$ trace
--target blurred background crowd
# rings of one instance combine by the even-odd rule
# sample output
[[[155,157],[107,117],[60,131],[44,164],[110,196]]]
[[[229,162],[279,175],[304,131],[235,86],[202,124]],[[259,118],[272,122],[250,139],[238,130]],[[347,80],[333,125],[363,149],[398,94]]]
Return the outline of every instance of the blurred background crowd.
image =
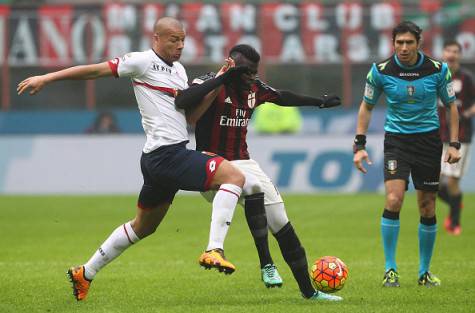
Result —
[[[180,18],[187,27],[187,40],[182,61],[186,66],[190,79],[205,72],[217,70],[230,47],[239,42],[251,43],[263,56],[259,76],[273,87],[316,96],[329,91],[342,96],[344,109],[322,112],[306,108],[297,112],[302,118],[296,118],[290,127],[283,127],[283,132],[325,133],[330,129],[335,132],[345,133],[354,131],[354,109],[359,105],[362,95],[365,76],[372,62],[385,59],[392,53],[391,30],[400,20],[411,19],[423,28],[423,50],[436,58],[441,56],[443,41],[449,38],[456,38],[463,46],[463,66],[475,70],[475,6],[472,1],[453,1],[433,0],[411,1],[398,0],[388,1],[255,1],[251,2],[189,1],[172,2],[68,0],[4,1],[0,5],[0,35],[1,93],[0,134],[32,133],[79,133],[91,126],[98,110],[112,112],[123,132],[140,133],[141,129],[133,93],[128,81],[66,82],[47,87],[49,91],[32,98],[26,96],[18,97],[15,91],[17,83],[28,76],[76,64],[99,62],[133,51],[146,50],[149,46],[153,22],[160,16],[167,15]],[[382,123],[375,123],[373,131],[381,131]],[[64,125],[55,123],[57,119],[67,121]],[[48,114],[35,119],[47,110]]]

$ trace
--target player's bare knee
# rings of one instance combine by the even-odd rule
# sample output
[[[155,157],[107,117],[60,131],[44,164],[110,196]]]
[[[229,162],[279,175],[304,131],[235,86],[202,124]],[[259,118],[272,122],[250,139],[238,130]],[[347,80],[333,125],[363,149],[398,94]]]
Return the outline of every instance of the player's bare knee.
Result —
[[[403,196],[400,195],[396,193],[391,193],[386,196],[386,208],[392,211],[398,212],[402,206],[403,200]]]
[[[428,198],[421,199],[419,202],[419,207],[420,215],[424,217],[431,217],[435,215],[435,198],[431,198],[427,197]]]
[[[136,235],[141,239],[142,239],[154,233],[158,225],[154,227],[152,227],[143,222],[143,220],[136,218],[131,223],[132,228]]]
[[[244,174],[240,170],[236,168],[228,161],[223,161],[219,167],[217,172],[213,181],[217,184],[233,184],[238,186],[242,188],[244,186],[245,180]]]
[[[245,177],[242,172],[236,169],[234,169],[233,172],[230,177],[231,182],[230,183],[238,186],[242,188],[244,185],[245,181]]]

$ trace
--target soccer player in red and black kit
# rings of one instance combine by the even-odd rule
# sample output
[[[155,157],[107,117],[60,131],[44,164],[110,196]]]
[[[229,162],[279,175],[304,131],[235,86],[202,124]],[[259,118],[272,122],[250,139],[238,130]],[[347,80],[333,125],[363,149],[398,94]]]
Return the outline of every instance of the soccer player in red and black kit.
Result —
[[[450,206],[450,214],[446,219],[444,225],[448,233],[456,235],[461,234],[460,215],[462,199],[462,192],[459,185],[460,180],[469,166],[470,152],[470,145],[472,138],[472,122],[471,118],[475,115],[475,86],[472,74],[466,70],[461,68],[460,63],[462,48],[458,42],[451,40],[444,43],[443,58],[448,65],[452,74],[453,85],[456,96],[455,102],[458,108],[460,118],[459,125],[459,135],[461,159],[458,163],[450,164],[442,161],[441,174],[441,184],[438,196]],[[441,138],[444,143],[444,154],[448,147],[449,141],[449,120],[445,107],[439,106],[439,113]]]
[[[243,172],[247,180],[257,178],[260,183],[260,190],[253,190],[252,195],[243,190],[244,200],[245,215],[257,248],[260,261],[262,279],[267,287],[282,283],[271,257],[268,245],[268,226],[277,240],[284,258],[291,269],[304,298],[327,301],[338,301],[343,298],[316,291],[312,285],[309,276],[305,251],[287,217],[282,198],[268,176],[262,171],[257,162],[251,159],[248,152],[246,138],[248,124],[255,108],[265,102],[271,102],[283,106],[312,106],[322,108],[337,106],[341,103],[338,97],[325,95],[321,98],[298,95],[290,91],[276,90],[256,78],[260,56],[256,50],[248,45],[237,45],[231,49],[225,66],[216,74],[210,73],[194,80],[191,87],[181,92],[174,101],[178,108],[187,108],[187,121],[196,125],[195,133],[197,150],[208,151],[219,155],[231,161],[232,164]],[[228,69],[233,67],[239,68],[246,67],[248,71],[227,83],[216,84],[215,80]],[[213,193],[203,193],[203,196],[209,200],[213,198]]]

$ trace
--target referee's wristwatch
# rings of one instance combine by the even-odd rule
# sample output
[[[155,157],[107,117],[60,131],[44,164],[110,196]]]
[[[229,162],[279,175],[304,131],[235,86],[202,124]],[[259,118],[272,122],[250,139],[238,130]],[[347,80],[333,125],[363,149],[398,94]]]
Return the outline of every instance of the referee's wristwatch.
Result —
[[[454,148],[458,150],[461,148],[461,143],[457,141],[453,142],[451,142],[450,141],[449,146]]]

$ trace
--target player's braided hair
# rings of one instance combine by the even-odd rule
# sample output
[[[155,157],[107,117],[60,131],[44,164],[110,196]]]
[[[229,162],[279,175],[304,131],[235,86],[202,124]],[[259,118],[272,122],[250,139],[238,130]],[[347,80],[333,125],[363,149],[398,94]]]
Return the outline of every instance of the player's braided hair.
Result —
[[[400,23],[393,29],[392,33],[392,37],[393,41],[394,42],[397,35],[400,34],[409,32],[413,34],[415,37],[417,42],[419,42],[421,37],[422,31],[422,30],[419,26],[414,23],[410,21],[404,21]]]
[[[235,57],[237,53],[241,54],[249,60],[253,62],[258,63],[260,60],[260,56],[258,52],[252,46],[245,44],[239,44],[230,49],[229,56],[233,58]]]

